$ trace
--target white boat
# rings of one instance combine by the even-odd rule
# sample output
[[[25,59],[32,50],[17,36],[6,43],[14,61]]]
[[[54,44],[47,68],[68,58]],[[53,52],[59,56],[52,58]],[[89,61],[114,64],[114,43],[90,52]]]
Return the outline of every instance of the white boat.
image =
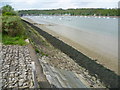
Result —
[[[62,20],[62,18],[59,18],[59,20]]]
[[[97,18],[102,18],[100,16]]]

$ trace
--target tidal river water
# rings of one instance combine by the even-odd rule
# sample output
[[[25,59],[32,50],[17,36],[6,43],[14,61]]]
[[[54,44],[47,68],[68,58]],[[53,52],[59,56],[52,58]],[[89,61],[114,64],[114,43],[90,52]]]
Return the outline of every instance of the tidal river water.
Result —
[[[103,64],[107,65],[108,68],[110,68],[115,71],[117,70],[118,56],[118,19],[120,18],[110,17],[99,17],[81,16],[24,16],[26,17],[30,19],[31,19],[37,23],[46,25],[47,28],[55,33],[63,36],[74,42],[79,45],[76,47],[82,46],[95,53],[97,53],[97,59],[101,58],[102,57],[108,58],[108,61],[104,59],[102,60],[97,60],[99,61]],[[115,64],[111,66],[107,64]],[[109,61],[110,60],[112,61]]]

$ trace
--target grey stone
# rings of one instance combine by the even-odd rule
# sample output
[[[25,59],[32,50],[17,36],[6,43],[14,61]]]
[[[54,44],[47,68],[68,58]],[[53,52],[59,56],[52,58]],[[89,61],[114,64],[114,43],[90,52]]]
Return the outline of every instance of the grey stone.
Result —
[[[27,72],[23,73],[26,75],[29,73]]]
[[[21,75],[22,74],[19,70],[18,74]]]
[[[15,81],[15,78],[12,78],[12,81]]]
[[[27,83],[23,83],[23,86],[27,86]]]
[[[20,75],[17,73],[15,73],[15,77],[18,77]]]
[[[21,82],[19,82],[19,87],[23,86],[23,83]]]
[[[21,79],[18,81],[23,83],[24,81],[24,79]]]

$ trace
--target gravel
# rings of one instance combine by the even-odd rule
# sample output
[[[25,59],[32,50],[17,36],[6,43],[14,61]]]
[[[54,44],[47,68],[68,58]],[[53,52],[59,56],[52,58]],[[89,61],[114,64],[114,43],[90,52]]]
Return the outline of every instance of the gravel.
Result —
[[[10,45],[3,45],[2,48],[2,61],[1,59],[2,65],[1,71],[2,75],[2,89],[7,88],[30,88],[34,87],[30,85],[32,84],[28,84],[32,82],[33,82],[32,77],[32,68],[30,66],[32,60],[31,59],[28,47],[26,46]]]

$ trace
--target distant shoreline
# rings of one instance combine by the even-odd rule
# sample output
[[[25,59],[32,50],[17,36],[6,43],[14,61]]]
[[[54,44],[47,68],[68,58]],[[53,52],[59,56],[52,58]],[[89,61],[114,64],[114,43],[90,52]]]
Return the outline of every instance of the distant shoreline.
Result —
[[[120,18],[120,16],[93,16],[89,15],[91,16],[87,15],[89,16],[77,15],[23,15],[26,16],[74,16],[87,17],[105,17],[116,18]]]

